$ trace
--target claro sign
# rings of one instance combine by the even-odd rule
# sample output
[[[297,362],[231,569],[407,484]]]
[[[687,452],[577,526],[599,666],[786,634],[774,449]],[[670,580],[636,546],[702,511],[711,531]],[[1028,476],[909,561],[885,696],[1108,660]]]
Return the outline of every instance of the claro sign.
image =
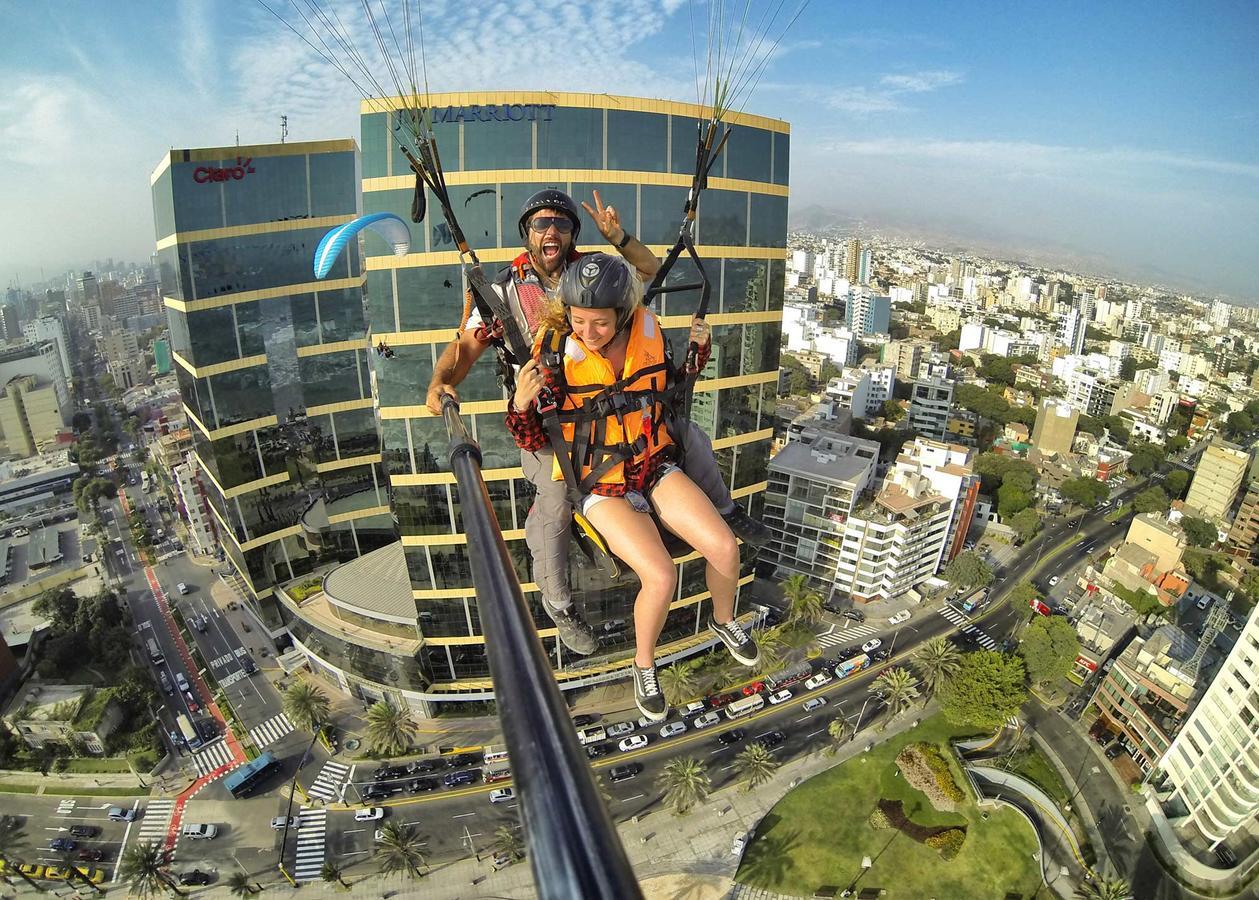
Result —
[[[214,182],[238,181],[244,179],[246,175],[254,173],[255,169],[252,165],[252,158],[246,158],[236,157],[236,164],[232,166],[217,167],[211,166],[198,166],[193,173],[193,180],[197,183],[202,184]]]

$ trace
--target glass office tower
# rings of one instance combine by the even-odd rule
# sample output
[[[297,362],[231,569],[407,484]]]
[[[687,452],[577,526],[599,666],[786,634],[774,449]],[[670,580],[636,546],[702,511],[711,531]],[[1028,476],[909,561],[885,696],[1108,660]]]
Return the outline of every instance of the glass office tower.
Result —
[[[311,269],[315,246],[327,230],[358,215],[359,154],[353,139],[321,142],[173,150],[161,162],[151,177],[159,265],[176,372],[194,441],[194,452],[222,540],[222,548],[271,625],[281,625],[272,589],[329,562],[349,559],[395,540],[373,408],[359,254],[352,245],[326,280],[316,282]]]
[[[437,204],[429,196],[425,221],[411,226],[411,253],[394,257],[384,243],[364,242],[370,346],[386,343],[393,357],[372,355],[381,429],[381,453],[401,543],[343,567],[364,576],[324,579],[330,604],[361,616],[350,629],[306,603],[283,602],[285,620],[309,662],[362,698],[388,695],[425,713],[492,700],[457,488],[446,458],[448,441],[443,422],[423,405],[435,361],[461,324],[465,298],[459,256]],[[522,251],[517,222],[522,201],[542,187],[557,187],[591,203],[593,190],[619,209],[623,225],[662,258],[677,236],[694,158],[699,108],[689,104],[606,95],[513,93],[441,94],[429,98],[453,206],[467,237],[491,275]],[[703,197],[695,236],[713,286],[708,320],[714,325],[714,355],[696,389],[693,416],[712,436],[721,468],[737,499],[758,516],[766,476],[777,375],[785,269],[789,128],[781,121],[740,114]],[[533,489],[521,476],[518,452],[503,424],[505,402],[492,354],[486,354],[459,388],[464,416],[482,448],[485,479],[517,573],[563,689],[626,677],[633,651],[632,602],[638,585],[631,573],[612,585],[574,552],[570,571],[575,600],[602,640],[593,657],[573,657],[560,643],[540,604],[523,529]],[[388,211],[410,220],[414,179],[391,134],[397,99],[362,104],[363,211]],[[703,559],[679,557],[679,588],[658,648],[662,663],[711,646]],[[679,352],[698,294],[673,294],[656,306]],[[583,250],[606,249],[593,222],[586,218],[578,245]],[[404,573],[383,577],[383,589],[367,591],[368,572],[385,573],[391,557]],[[696,280],[690,264],[678,264],[672,280]],[[745,549],[742,586],[752,580],[753,553]]]

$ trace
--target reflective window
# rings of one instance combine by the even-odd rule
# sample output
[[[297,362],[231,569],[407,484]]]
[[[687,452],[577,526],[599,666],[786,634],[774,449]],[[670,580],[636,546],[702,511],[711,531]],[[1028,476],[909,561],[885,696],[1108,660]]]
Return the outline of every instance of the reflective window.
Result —
[[[411,474],[411,467],[406,430],[406,420],[382,419],[380,423],[382,460],[386,475]]]
[[[698,122],[695,118],[671,115],[671,172],[691,176],[694,171],[698,138],[699,138]],[[719,160],[712,174],[718,176],[723,174],[723,161]]]
[[[377,374],[376,381],[380,405],[384,407],[418,405],[424,402],[423,394],[431,378],[433,369],[431,344],[401,345],[392,348],[394,355],[393,359],[375,360]]]
[[[234,313],[242,352],[242,356],[251,356],[268,352],[268,343],[264,331],[262,310],[264,306],[279,305],[287,307],[287,298],[271,298],[263,301],[252,301],[241,304],[234,304],[232,308]],[[283,321],[288,322],[287,314]]]
[[[221,161],[174,163],[169,168],[175,216],[175,231],[185,232],[224,227],[226,223],[223,214],[223,192],[226,182],[196,181],[197,177],[205,178],[204,168],[221,167]],[[201,176],[197,176],[198,170],[202,170]]]
[[[520,465],[520,452],[504,423],[504,415],[500,413],[475,415],[469,425],[472,429],[481,449],[483,469],[506,468]]]
[[[663,244],[670,247],[676,241],[683,214],[686,192],[685,188],[653,185],[641,185],[640,190],[640,208],[639,237],[645,244]]]
[[[194,366],[203,367],[239,358],[232,307],[221,307],[215,309],[195,311],[180,315],[187,321],[187,333],[192,345],[180,351]],[[176,330],[172,327],[172,344]],[[174,319],[174,310],[169,318]],[[182,327],[180,333],[185,333]]]
[[[418,618],[421,632],[427,637],[464,637],[471,636],[464,600],[460,598],[436,598],[417,601]],[[457,648],[452,648],[452,653],[457,652]],[[443,647],[443,661],[445,655]]]
[[[393,302],[393,271],[372,270],[367,272],[367,279],[365,288],[369,329],[374,332],[393,332],[399,330],[395,317]]]
[[[288,156],[254,157],[251,166],[256,170],[240,182],[228,181],[221,183],[226,222],[227,226],[310,217],[310,208],[307,187],[307,156]],[[353,166],[345,170],[344,179],[353,187]],[[227,159],[221,165],[230,166],[236,159]],[[348,209],[355,208],[352,202]]]
[[[782,185],[788,185],[789,179],[790,135],[785,133],[779,133],[775,132],[773,137],[774,143],[774,153],[773,182]]]
[[[653,113],[619,110],[607,110],[607,169],[616,170],[663,172],[667,170],[668,143],[668,119],[666,115]]]
[[[361,291],[357,289],[339,289],[341,290],[321,291],[317,295],[323,343],[333,343],[362,337],[366,331]]]
[[[464,304],[461,269],[456,265],[403,267],[397,270],[398,310],[401,330],[408,331],[459,327]]]
[[[721,308],[723,312],[763,311],[767,309],[767,261],[753,260],[725,259],[723,265],[722,300]]]
[[[541,115],[536,123],[537,135],[537,154],[536,169],[603,169],[603,109],[557,108],[551,110],[549,122]]]
[[[519,121],[466,122],[464,126],[464,169],[469,170],[532,169],[533,123],[523,116]],[[509,108],[509,114],[517,111]]]
[[[589,246],[601,251],[615,252],[614,248],[609,247],[600,234],[593,220],[581,206],[583,201],[595,208],[593,193],[597,189],[603,203],[614,207],[619,215],[622,226],[632,234],[637,235],[638,229],[637,210],[637,186],[632,184],[603,184],[574,182],[571,186],[571,194],[580,211],[581,225],[581,234],[578,241],[579,246]]]
[[[510,496],[509,483],[505,481],[493,481],[486,483],[496,519],[503,530],[508,530],[512,528],[512,510]],[[462,504],[457,486],[451,485],[451,493],[455,515],[456,531],[463,532],[465,528],[462,515]],[[530,572],[531,566],[526,568],[526,577],[522,580],[527,581],[532,580]],[[515,463],[519,463],[519,454]],[[480,503],[479,496],[475,502]]]
[[[742,325],[724,325],[713,328],[713,356],[704,373],[705,378],[734,376],[741,374],[740,369],[744,340],[744,331]]]
[[[304,389],[306,406],[316,406],[362,398],[370,389],[360,381],[359,358],[360,351],[351,350],[311,357],[297,358],[300,381]]]
[[[451,534],[450,506],[447,485],[417,485],[413,486],[401,486],[394,488],[393,496],[400,534],[406,535],[429,534]]]
[[[758,385],[724,388],[720,393],[720,400],[718,426],[718,436],[723,437],[750,432],[756,428],[760,394]]]
[[[735,489],[761,483],[767,479],[767,466],[769,454],[769,440],[763,440],[741,446],[738,453],[734,485]]]
[[[159,240],[170,235],[175,232],[172,180],[172,169],[168,166],[154,183],[151,191],[154,210],[154,217],[155,237]]]
[[[471,572],[465,545],[427,546],[432,565],[435,581],[434,586],[439,589],[467,587],[471,585]]]
[[[443,170],[453,172],[461,170],[459,155],[460,139],[458,122],[442,122],[438,121],[431,124]],[[416,154],[416,144],[413,137],[408,137],[404,125],[401,130],[396,126],[399,121],[396,111],[391,116],[388,126],[393,129],[388,135],[388,140],[392,142],[392,175],[411,175],[413,171],[400,147],[399,140],[403,141],[405,146],[412,154]]]
[[[783,305],[785,286],[785,262],[770,260],[768,265],[769,277],[769,289],[766,309],[772,309],[781,310]]]
[[[724,151],[726,158],[726,176],[730,178],[767,182],[771,180],[771,148],[773,137],[772,132],[760,128],[734,125]]]
[[[263,365],[212,376],[207,378],[217,414],[215,429],[269,415],[275,411],[271,394],[268,366]]]
[[[165,311],[169,330],[170,344],[170,349],[187,359],[191,357],[188,315],[175,309],[167,307]]]
[[[355,153],[347,151],[336,153],[321,153],[309,155],[310,200],[310,216],[315,217],[338,215],[353,215],[357,208],[357,193],[359,186],[358,168]]]
[[[294,231],[249,235],[196,242],[188,246],[192,267],[180,271],[186,296],[193,296],[192,285],[195,280],[197,297],[202,298],[309,282],[314,278],[310,269],[314,251],[326,229],[303,229]],[[357,277],[359,269],[357,246],[351,242],[333,267],[329,278]]]
[[[786,242],[788,215],[788,201],[786,197],[782,197],[752,193],[751,198],[750,231],[749,245],[757,247],[785,247]]]
[[[661,294],[654,302],[652,307],[659,315],[689,315],[697,310],[702,294],[699,288],[691,290],[677,291]],[[665,286],[692,285],[701,283],[699,271],[694,262],[683,253],[678,259],[666,277]],[[718,311],[720,300],[720,260],[709,260],[703,265],[710,284],[709,310],[713,312]]]
[[[403,547],[409,575],[414,590],[429,590],[434,589],[429,569],[427,556],[423,547]]]
[[[498,221],[497,192],[494,184],[451,185],[448,190],[452,208],[470,246],[477,250],[498,247]],[[457,246],[438,205],[429,192],[429,215],[425,218],[429,228],[430,251],[456,250]]]
[[[351,458],[379,451],[379,440],[374,412],[370,409],[362,409],[339,412],[332,414],[333,424],[335,428],[336,444],[341,458]]]
[[[698,242],[706,245],[745,246],[747,241],[748,195],[744,192],[710,189],[704,192],[699,208]]]
[[[288,297],[290,319],[293,326],[295,346],[300,347],[320,344],[320,334],[315,294],[297,294]]]
[[[427,689],[430,682],[419,661],[410,657],[390,654],[362,645],[349,642],[314,626],[294,613],[286,604],[279,603],[280,616],[294,636],[322,660],[370,683],[421,692]]]
[[[181,277],[181,273],[185,267],[181,254],[187,250],[185,245],[168,246],[158,251],[156,255],[162,295],[174,299],[187,299],[184,290],[184,281]]]
[[[414,192],[412,187],[399,189],[369,192],[364,195],[365,211],[371,213],[384,212],[396,214],[407,224],[410,235],[410,252],[422,252],[424,248],[424,224],[411,222],[411,211]],[[376,257],[388,257],[393,255],[392,246],[378,235],[370,234],[365,238],[365,256]],[[441,221],[441,213],[439,209],[430,205],[427,212]]]
[[[777,323],[752,323],[743,325],[744,332],[743,355],[741,374],[772,371],[777,371],[781,336],[781,326]]]
[[[416,473],[423,474],[450,470],[447,452],[449,439],[442,419],[437,417],[408,420],[415,457]]]
[[[209,453],[216,466],[215,476],[225,490],[260,479],[263,475],[260,458],[257,452],[254,435],[251,431],[242,434],[220,439],[209,443]],[[201,458],[211,461],[203,454]]]
[[[390,139],[387,124],[387,113],[381,112],[360,115],[362,162],[362,178],[384,177],[387,173],[387,146]]]

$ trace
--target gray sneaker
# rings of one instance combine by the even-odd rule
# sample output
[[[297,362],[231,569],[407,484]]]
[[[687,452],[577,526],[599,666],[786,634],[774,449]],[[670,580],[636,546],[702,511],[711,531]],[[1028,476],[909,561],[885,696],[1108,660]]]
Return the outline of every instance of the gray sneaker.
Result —
[[[632,663],[631,668],[633,676],[635,700],[644,717],[654,722],[664,721],[668,715],[668,706],[658,681],[657,672],[654,666],[644,669]]]
[[[544,602],[543,607],[556,626],[560,641],[573,653],[585,656],[594,653],[598,646],[598,642],[591,628],[577,613],[572,604],[561,610],[554,610]]]
[[[751,667],[756,665],[760,660],[760,651],[754,641],[742,628],[736,619],[732,619],[729,623],[719,625],[710,617],[710,627],[727,647],[732,656],[743,665]]]

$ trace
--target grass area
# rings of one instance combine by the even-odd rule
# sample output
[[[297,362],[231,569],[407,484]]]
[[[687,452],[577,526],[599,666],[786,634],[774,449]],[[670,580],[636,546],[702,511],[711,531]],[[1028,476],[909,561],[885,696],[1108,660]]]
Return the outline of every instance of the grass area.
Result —
[[[42,790],[43,795],[72,796],[114,797],[118,798],[139,796],[144,797],[149,796],[149,789],[134,787],[79,787],[71,785],[31,785],[0,782],[0,793],[35,794]]]
[[[83,758],[69,758],[64,760],[64,767],[59,770],[69,774],[94,774],[129,773],[130,770],[125,759],[115,758],[100,758],[87,757]]]
[[[999,897],[1011,892],[1030,897],[1040,885],[1039,868],[1032,855],[1037,849],[1036,838],[1024,819],[1011,809],[996,809],[984,816],[969,798],[956,813],[936,812],[921,793],[907,785],[896,769],[894,757],[908,742],[921,741],[944,743],[951,737],[967,734],[936,715],[914,729],[813,778],[786,795],[761,822],[735,878],[741,883],[787,894],[810,896],[822,886],[846,887],[860,876],[859,888],[885,888],[887,898],[954,898]],[[893,830],[873,830],[866,819],[879,799],[898,800],[916,825],[967,827],[966,842],[957,858],[945,863],[936,851]],[[872,858],[874,866],[862,876],[862,857]],[[961,785],[965,783],[956,765],[949,760]]]
[[[1032,748],[1013,755],[1008,764],[1005,763],[1005,756],[1001,758],[1002,767],[1031,781],[1043,790],[1062,807],[1069,801],[1071,793],[1050,761],[1038,750]]]

